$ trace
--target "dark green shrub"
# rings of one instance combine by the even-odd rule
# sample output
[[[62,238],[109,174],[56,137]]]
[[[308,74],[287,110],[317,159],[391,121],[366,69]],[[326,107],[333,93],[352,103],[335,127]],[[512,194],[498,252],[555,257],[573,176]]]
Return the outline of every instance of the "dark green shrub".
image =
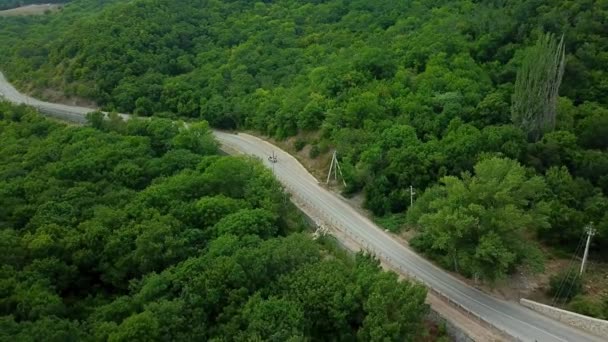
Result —
[[[300,151],[306,146],[307,142],[303,139],[298,138],[294,143],[294,146],[295,150],[299,152]]]
[[[320,150],[318,145],[313,145],[309,152],[309,157],[313,159],[318,157],[320,153]]]
[[[325,153],[329,152],[330,148],[328,142],[326,141],[321,141],[318,145],[318,146],[320,153]]]
[[[568,306],[568,310],[584,315],[601,319],[607,318],[603,316],[602,307],[600,303],[592,301],[592,300],[581,295],[574,297]]]

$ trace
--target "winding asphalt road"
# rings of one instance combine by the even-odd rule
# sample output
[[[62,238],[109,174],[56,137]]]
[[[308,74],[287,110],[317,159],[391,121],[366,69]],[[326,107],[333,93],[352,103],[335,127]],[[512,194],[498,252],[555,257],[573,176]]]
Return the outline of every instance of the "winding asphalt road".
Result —
[[[338,196],[319,185],[316,179],[293,157],[272,144],[247,134],[236,134],[214,131],[214,135],[223,146],[240,153],[257,156],[269,167],[273,168],[276,176],[287,189],[302,202],[312,207],[327,222],[346,232],[352,237],[364,243],[370,251],[382,257],[384,261],[421,281],[428,286],[497,328],[522,341],[570,341],[574,342],[593,341],[607,341],[607,338],[602,339],[548,318],[515,303],[497,299],[469,286],[418,255],[397,241],[368,219],[359,213]],[[66,120],[81,123],[85,122],[84,116],[93,109],[45,102],[34,99],[20,93],[0,74],[0,96],[14,103],[24,103],[38,108],[40,112]],[[273,151],[278,157],[278,162],[274,166],[268,162],[267,158]],[[130,115],[122,115],[127,120]]]

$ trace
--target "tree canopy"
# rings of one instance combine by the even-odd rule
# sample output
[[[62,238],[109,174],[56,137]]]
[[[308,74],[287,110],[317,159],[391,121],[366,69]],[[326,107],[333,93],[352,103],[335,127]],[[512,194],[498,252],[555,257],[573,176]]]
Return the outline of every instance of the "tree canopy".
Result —
[[[540,37],[536,45],[528,50],[520,68],[518,71],[514,89],[512,109],[512,120],[519,125],[536,142],[543,134],[555,130],[558,93],[561,83],[565,66],[565,49],[563,35],[559,42],[550,34]]]
[[[543,178],[536,176],[530,177],[524,168],[515,161],[495,157],[478,162],[474,168],[475,174],[463,173],[461,178],[446,176],[441,179],[441,185],[426,192],[423,197],[416,205],[423,208],[417,208],[422,214],[416,220],[422,225],[422,231],[413,242],[414,246],[439,257],[443,264],[467,275],[476,278],[495,280],[503,278],[515,268],[523,263],[536,271],[541,271],[543,266],[539,251],[525,239],[525,231],[541,229],[549,226],[546,203],[539,201],[547,190]],[[412,209],[412,216],[417,212]]]
[[[25,106],[16,107],[0,102],[0,299],[0,340],[88,341],[249,340],[294,341],[317,339],[342,341],[359,337],[365,340],[403,340],[424,336],[425,287],[398,280],[396,275],[382,272],[378,261],[362,253],[354,259],[341,256],[306,236],[304,220],[284,200],[285,194],[270,172],[258,161],[249,158],[221,156],[205,122],[190,126],[190,130],[168,119],[95,121],[95,113],[89,118],[97,127],[66,126],[43,118]],[[377,320],[390,329],[378,332]]]

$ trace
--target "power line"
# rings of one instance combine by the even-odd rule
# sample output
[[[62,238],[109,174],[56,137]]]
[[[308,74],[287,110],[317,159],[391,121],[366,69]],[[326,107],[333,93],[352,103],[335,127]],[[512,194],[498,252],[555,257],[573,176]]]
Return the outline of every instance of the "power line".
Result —
[[[570,285],[566,294],[563,298],[563,303],[561,304],[566,304],[566,302],[567,302],[573,287],[576,282],[580,280],[576,279],[581,277],[582,276],[574,274],[574,277],[570,283]]]
[[[559,286],[558,290],[555,294],[552,300],[552,306],[556,306],[563,291],[567,281],[570,277],[571,274],[574,269],[574,264],[575,260],[581,249],[584,243],[585,239],[584,240],[584,234],[580,237],[578,245],[568,265],[568,271],[566,275],[562,279]]]
[[[595,233],[595,228],[594,230],[593,226],[591,222],[588,226],[587,224],[585,231],[587,235],[584,254],[582,261],[580,270],[579,274],[575,276],[570,284],[568,291],[564,297],[564,301],[563,303],[565,304],[570,295],[571,292],[577,279],[576,278],[581,278],[583,273],[585,264],[587,259],[591,238]]]
[[[574,268],[574,262],[582,247],[584,242],[584,235],[581,235],[578,245],[568,265],[567,272],[561,280],[558,290],[555,294],[552,301],[553,305],[557,305],[563,290],[564,290],[567,282]]]

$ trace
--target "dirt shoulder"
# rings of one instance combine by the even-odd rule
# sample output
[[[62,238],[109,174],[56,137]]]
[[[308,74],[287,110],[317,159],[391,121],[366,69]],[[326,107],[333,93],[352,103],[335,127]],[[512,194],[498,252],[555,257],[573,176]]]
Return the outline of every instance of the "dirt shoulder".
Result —
[[[91,108],[100,108],[95,101],[80,97],[74,96],[67,96],[63,91],[47,88],[48,89],[38,90],[34,92],[36,93],[28,94],[45,101],[67,105],[74,106],[86,107]]]

